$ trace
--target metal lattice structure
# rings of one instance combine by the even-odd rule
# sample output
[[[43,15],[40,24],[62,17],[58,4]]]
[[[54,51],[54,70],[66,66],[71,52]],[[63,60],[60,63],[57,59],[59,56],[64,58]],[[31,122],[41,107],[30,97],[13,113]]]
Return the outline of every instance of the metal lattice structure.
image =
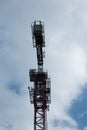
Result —
[[[33,47],[36,47],[36,51],[37,57],[38,68],[37,70],[35,69],[31,69],[29,72],[30,81],[35,83],[34,84],[33,87],[29,87],[29,91],[30,99],[31,104],[34,104],[34,130],[47,130],[47,115],[46,113],[48,109],[49,111],[49,105],[51,102],[51,91],[50,78],[48,76],[47,72],[44,72],[43,69],[43,60],[44,56],[43,51],[43,47],[45,47],[45,43],[44,30],[44,26],[42,22],[40,21],[36,21],[31,25],[32,31]]]

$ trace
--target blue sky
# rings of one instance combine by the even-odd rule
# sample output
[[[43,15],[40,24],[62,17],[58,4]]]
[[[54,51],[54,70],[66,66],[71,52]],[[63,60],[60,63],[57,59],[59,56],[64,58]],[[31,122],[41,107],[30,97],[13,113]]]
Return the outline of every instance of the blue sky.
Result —
[[[78,99],[79,100],[74,101],[70,110],[70,115],[78,122],[78,126],[80,130],[84,130],[84,126],[86,126],[87,124],[87,102],[86,104],[87,100],[87,89],[86,87],[83,91],[83,93],[81,95]]]
[[[44,61],[44,66],[48,71],[51,78],[51,86],[52,102],[50,106],[50,111],[46,114],[48,114],[48,128],[51,130],[87,130],[87,122],[86,124],[87,116],[87,102],[86,104],[87,96],[87,1],[85,0],[41,0],[35,1],[37,0],[0,0],[0,130],[17,130],[21,129],[22,130],[27,129],[25,130],[33,129],[33,105],[30,104],[29,98],[28,87],[34,85],[29,82],[29,69],[37,68],[36,53],[35,49],[34,49],[32,44],[31,23],[35,20],[40,20],[44,22],[45,28],[45,35],[46,47],[45,49],[46,57]]]

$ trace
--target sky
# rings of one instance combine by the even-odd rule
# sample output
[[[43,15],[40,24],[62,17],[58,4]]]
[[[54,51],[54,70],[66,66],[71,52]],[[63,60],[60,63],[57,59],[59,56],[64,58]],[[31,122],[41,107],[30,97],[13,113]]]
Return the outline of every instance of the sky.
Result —
[[[33,47],[32,40],[31,27],[31,23],[36,20],[40,20],[44,22],[45,30],[45,41],[46,45],[45,52],[44,67],[48,72],[51,79],[51,99],[52,101],[50,106],[50,110],[47,114],[48,124],[48,130],[87,130],[87,69],[87,0],[0,0],[0,130],[33,130],[33,107],[30,103],[28,87],[33,85],[29,80],[29,69],[36,69],[37,67],[36,51]]]

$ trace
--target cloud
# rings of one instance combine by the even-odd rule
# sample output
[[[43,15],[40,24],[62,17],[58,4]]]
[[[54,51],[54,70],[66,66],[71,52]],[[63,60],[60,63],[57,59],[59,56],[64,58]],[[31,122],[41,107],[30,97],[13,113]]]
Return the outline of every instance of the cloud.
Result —
[[[5,123],[0,125],[1,129],[7,128],[5,129],[10,130],[12,129],[12,124],[8,123],[10,122],[5,122]]]
[[[55,118],[52,123],[53,123],[53,127],[59,127],[59,126],[73,128],[71,127],[75,127],[75,125],[69,124],[71,123],[66,120],[59,120]]]
[[[86,114],[87,116],[87,111],[82,112],[84,113],[80,113],[79,117],[80,115],[80,118],[83,118]]]
[[[84,127],[84,130],[87,130],[87,127]]]
[[[16,83],[16,81],[12,81],[12,82],[8,84],[8,89],[17,94],[21,94],[21,84],[20,83]]]

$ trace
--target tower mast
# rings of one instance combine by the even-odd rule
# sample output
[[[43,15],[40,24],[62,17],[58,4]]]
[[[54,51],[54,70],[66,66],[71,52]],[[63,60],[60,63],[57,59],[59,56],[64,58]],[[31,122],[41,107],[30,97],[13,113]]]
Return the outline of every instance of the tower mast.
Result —
[[[33,87],[29,87],[29,91],[30,99],[31,104],[34,104],[34,130],[47,130],[47,115],[46,113],[48,109],[49,111],[49,105],[51,102],[51,96],[50,92],[51,94],[50,78],[48,76],[47,71],[46,73],[43,69],[43,57],[44,59],[43,51],[43,47],[45,47],[45,43],[44,30],[44,24],[40,21],[34,21],[31,26],[32,30],[33,47],[36,48],[37,60],[38,69],[37,70],[35,69],[30,69],[29,73],[30,81],[33,82],[34,82]]]

